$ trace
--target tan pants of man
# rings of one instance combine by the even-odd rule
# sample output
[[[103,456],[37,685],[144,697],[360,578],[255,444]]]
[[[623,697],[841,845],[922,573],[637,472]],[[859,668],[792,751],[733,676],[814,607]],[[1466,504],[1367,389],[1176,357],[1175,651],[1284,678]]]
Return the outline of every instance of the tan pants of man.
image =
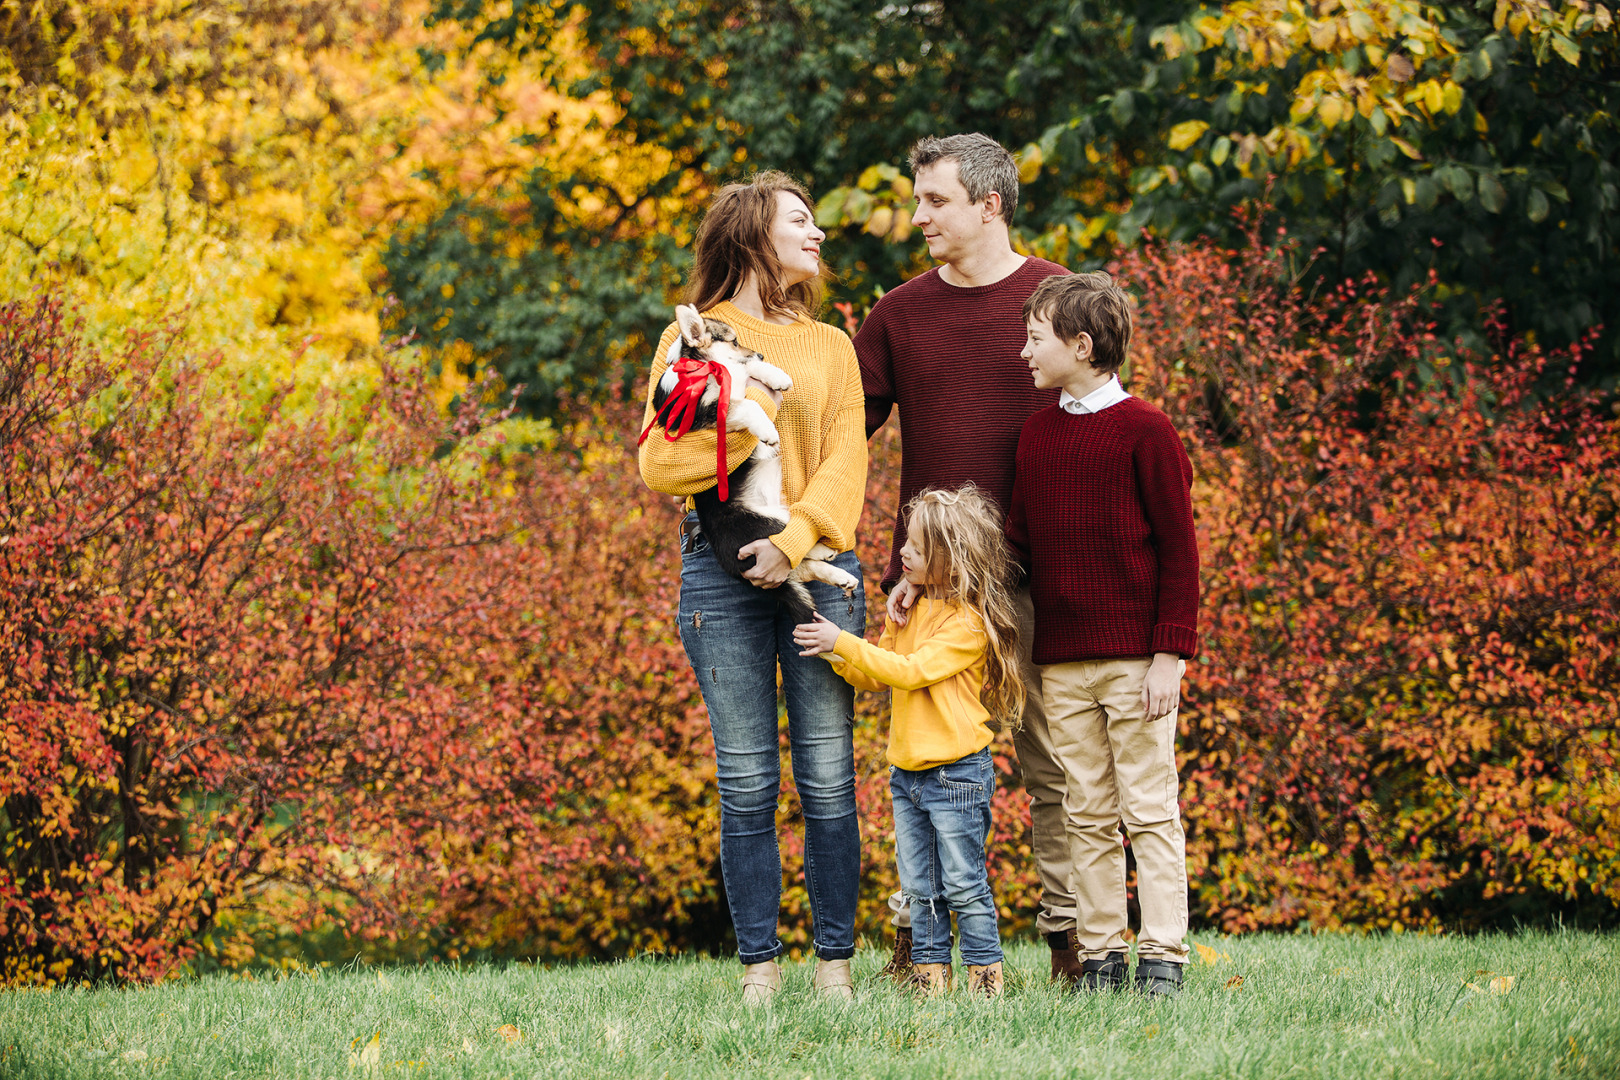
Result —
[[[1056,664],[1042,667],[1044,705],[1056,757],[1067,775],[1067,796],[1064,806],[1072,859],[1072,887],[1077,907],[1078,952],[1081,959],[1100,959],[1110,952],[1127,952],[1126,859],[1118,831],[1123,823],[1135,856],[1142,927],[1138,940],[1138,958],[1186,962],[1188,921],[1185,840],[1180,817],[1175,757],[1176,711],[1149,723],[1143,689],[1151,659],[1145,657]]]
[[[1042,671],[1031,659],[1034,631],[1034,608],[1028,589],[1017,592],[1020,626],[1020,671],[1028,693],[1020,730],[1013,739],[1022,782],[1030,800],[1033,848],[1042,894],[1036,929],[1041,934],[1065,932],[1076,925],[1076,903],[1070,880],[1071,847],[1065,822],[1066,774],[1056,755],[1042,698]],[[902,893],[897,892],[888,899],[895,925],[910,927],[909,909]]]

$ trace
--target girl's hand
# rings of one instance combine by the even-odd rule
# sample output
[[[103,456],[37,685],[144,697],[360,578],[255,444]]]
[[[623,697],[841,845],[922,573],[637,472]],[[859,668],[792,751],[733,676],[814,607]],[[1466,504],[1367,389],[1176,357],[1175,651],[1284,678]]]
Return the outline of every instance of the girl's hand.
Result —
[[[838,626],[817,613],[814,622],[796,625],[793,634],[795,643],[801,647],[801,657],[810,657],[832,652],[842,631]]]

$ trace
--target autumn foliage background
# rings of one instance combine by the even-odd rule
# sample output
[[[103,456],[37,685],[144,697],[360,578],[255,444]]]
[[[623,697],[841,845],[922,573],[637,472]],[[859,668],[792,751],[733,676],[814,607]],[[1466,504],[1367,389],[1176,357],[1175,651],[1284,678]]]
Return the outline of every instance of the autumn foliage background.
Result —
[[[710,734],[674,628],[676,507],[641,486],[633,463],[646,335],[661,330],[694,214],[720,174],[679,139],[647,139],[639,102],[555,73],[578,59],[596,24],[480,23],[480,10],[395,0],[121,0],[0,5],[5,46],[0,261],[0,981],[41,984],[348,957],[603,956],[727,945]],[[1407,26],[1446,79],[1339,79],[1320,65],[1286,69],[1312,104],[1263,139],[1219,151],[1210,120],[1165,113],[1156,165],[1125,140],[1041,138],[1019,152],[1027,184],[1060,185],[1088,214],[1019,232],[1023,248],[1107,265],[1140,297],[1129,387],[1172,415],[1192,455],[1204,577],[1204,649],[1185,682],[1180,752],[1195,921],[1220,928],[1461,930],[1549,916],[1612,925],[1620,908],[1620,787],[1614,760],[1620,689],[1620,433],[1594,320],[1560,343],[1487,295],[1477,328],[1455,333],[1456,281],[1357,270],[1287,213],[1334,164],[1325,136],[1378,108],[1431,155],[1446,123],[1475,134],[1476,54]],[[882,265],[913,274],[928,262],[903,224],[906,177],[890,160],[820,179],[821,215],[849,263],[839,318],[857,325]],[[860,930],[881,935],[894,876],[883,760],[884,700],[862,694],[856,748],[865,862]],[[992,870],[1007,933],[1031,933],[1037,890],[1010,748],[1001,745]],[[1265,67],[1339,49],[1322,25],[1384,49],[1329,0],[1307,34],[1243,39],[1267,5],[1227,4],[1208,36]],[[1555,57],[1613,58],[1607,9],[1571,4],[1567,27],[1501,4],[1498,36]],[[1545,218],[1551,174],[1489,172],[1468,183],[1436,169],[1459,215],[1489,224],[1499,183]],[[885,561],[901,448],[891,428],[874,437],[861,562]],[[1196,166],[1256,175],[1268,152],[1283,179],[1237,212],[1194,207]],[[809,946],[792,774],[784,780],[785,941]],[[1185,20],[1153,45],[1181,64],[1200,31]],[[1150,226],[1203,214],[1208,230]]]

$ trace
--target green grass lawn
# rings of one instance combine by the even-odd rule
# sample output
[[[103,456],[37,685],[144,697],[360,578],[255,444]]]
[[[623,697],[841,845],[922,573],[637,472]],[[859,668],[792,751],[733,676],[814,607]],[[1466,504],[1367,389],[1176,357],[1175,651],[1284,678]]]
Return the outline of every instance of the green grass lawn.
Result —
[[[809,965],[788,964],[785,989],[772,1007],[752,1011],[739,1005],[736,963],[689,959],[554,968],[429,966],[259,979],[212,977],[147,988],[0,992],[0,1078],[139,1077],[303,1077],[364,1079],[371,1076],[568,1077],[701,1077],[731,1074],[790,1077],[1115,1077],[1125,1080],[1182,1077],[1620,1077],[1620,937],[1569,932],[1477,937],[1264,936],[1196,939],[1221,955],[1190,966],[1187,991],[1174,1003],[1125,994],[1062,994],[1045,983],[1045,946],[1023,942],[1009,949],[1010,993],[998,1003],[954,996],[921,1002],[873,979],[885,956],[864,950],[856,960],[860,999],[843,1008],[811,999]]]

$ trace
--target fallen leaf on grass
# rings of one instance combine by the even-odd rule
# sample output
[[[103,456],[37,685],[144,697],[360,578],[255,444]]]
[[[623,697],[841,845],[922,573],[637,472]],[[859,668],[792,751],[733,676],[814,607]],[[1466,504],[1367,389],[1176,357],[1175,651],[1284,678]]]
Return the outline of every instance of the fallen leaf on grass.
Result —
[[[1158,1035],[1161,1027],[1157,1024],[1149,1024],[1144,1029],[1145,1038],[1152,1039]]]
[[[464,1053],[471,1054],[475,1052],[474,1048],[469,1038],[465,1037],[463,1039],[461,1048]]]
[[[1502,975],[1491,979],[1488,985],[1490,992],[1494,994],[1505,994],[1511,991],[1516,980],[1516,976]]]
[[[1244,977],[1240,974],[1234,976],[1226,981],[1224,985],[1226,989],[1231,990],[1240,988],[1244,982]]]
[[[1212,966],[1221,962],[1231,962],[1231,956],[1201,943],[1193,943],[1199,962]]]
[[[348,1056],[348,1063],[350,1068],[360,1067],[373,1068],[380,1063],[380,1031],[375,1033],[358,1053],[350,1052]],[[360,1042],[361,1036],[351,1042],[351,1048]]]
[[[495,1033],[502,1038],[509,1044],[515,1044],[519,1042],[523,1039],[523,1034],[519,1028],[512,1024],[505,1024],[498,1028]]]

